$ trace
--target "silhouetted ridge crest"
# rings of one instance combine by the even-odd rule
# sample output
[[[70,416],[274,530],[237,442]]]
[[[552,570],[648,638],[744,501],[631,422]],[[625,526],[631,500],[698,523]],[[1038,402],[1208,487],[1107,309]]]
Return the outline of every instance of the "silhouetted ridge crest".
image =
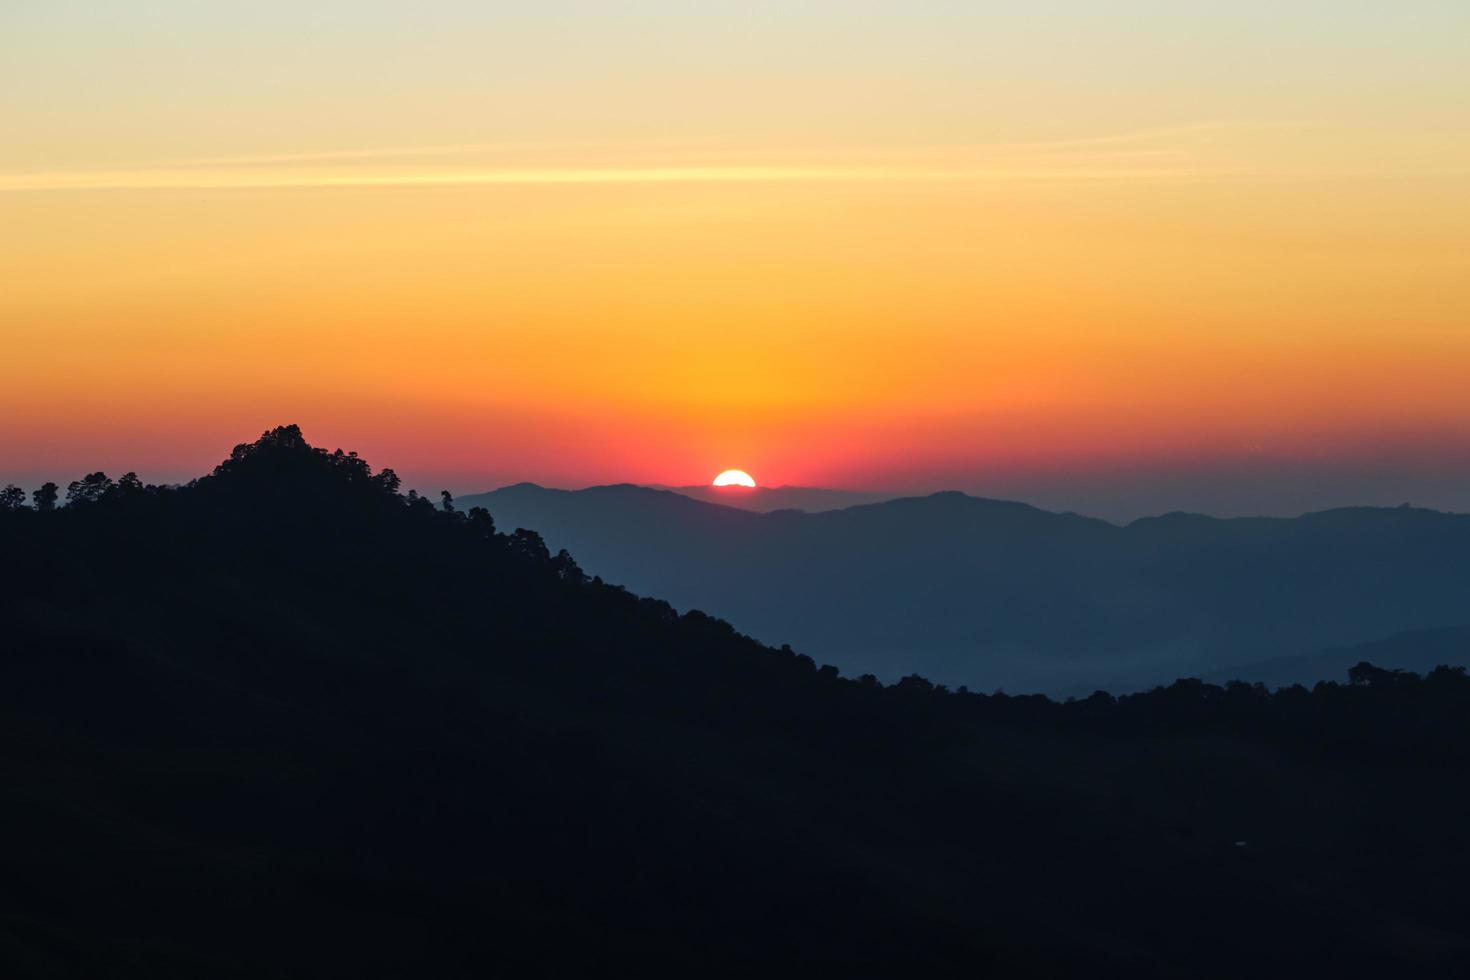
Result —
[[[256,442],[237,444],[228,459],[216,466],[212,474],[196,482],[195,486],[209,493],[233,495],[280,503],[293,501],[308,506],[314,502],[325,504],[336,500],[387,505],[398,501],[399,477],[389,468],[375,475],[370,465],[355,452],[330,451],[312,446],[305,438],[299,426],[292,424],[267,430]]]
[[[87,474],[62,509],[0,509],[0,813],[0,976],[143,978],[597,976],[617,962],[654,976],[1223,977],[1348,975],[1467,975],[1470,855],[1463,829],[1470,748],[1470,677],[1443,667],[1421,676],[1354,659],[1348,682],[1284,689],[1188,680],[1141,694],[1064,702],[951,689],[913,673],[889,687],[742,636],[729,623],[591,579],[529,529],[500,533],[486,510],[394,492],[391,478],[350,453],[315,449],[289,425],[240,446],[211,475],[179,489]],[[852,513],[811,521],[845,534]],[[732,511],[747,530],[769,520]]]

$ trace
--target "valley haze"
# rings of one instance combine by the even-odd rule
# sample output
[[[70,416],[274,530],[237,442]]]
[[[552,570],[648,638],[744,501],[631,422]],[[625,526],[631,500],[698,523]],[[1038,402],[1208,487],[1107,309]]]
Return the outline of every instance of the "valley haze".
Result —
[[[728,618],[767,643],[788,643],[851,674],[870,673],[889,681],[913,671],[952,685],[1061,693],[1134,689],[1247,664],[1380,640],[1406,630],[1461,627],[1470,619],[1463,598],[1470,589],[1470,516],[1415,508],[1342,508],[1287,518],[1216,518],[1178,512],[1116,525],[1102,520],[952,492],[809,513],[791,510],[758,513],[693,499],[681,493],[624,484],[567,491],[522,484],[459,499],[460,506],[486,506],[503,524],[536,529],[553,548],[568,548],[590,572],[634,590]]]

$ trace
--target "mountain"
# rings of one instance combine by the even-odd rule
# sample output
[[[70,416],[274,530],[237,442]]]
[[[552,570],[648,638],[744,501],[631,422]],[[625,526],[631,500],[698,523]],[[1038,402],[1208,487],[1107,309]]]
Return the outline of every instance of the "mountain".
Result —
[[[176,489],[93,474],[74,484],[62,509],[0,509],[0,975],[13,978],[568,977],[593,975],[1034,977],[1449,976],[1470,968],[1463,766],[1470,762],[1470,679],[1453,671],[1288,692],[1184,682],[1148,694],[1071,702],[947,692],[916,676],[890,687],[846,679],[799,653],[762,646],[721,621],[586,578],[569,555],[550,553],[535,534],[498,531],[488,514],[440,511],[350,453],[318,451],[290,426],[238,447],[212,474]],[[706,505],[639,496],[661,514]],[[763,518],[721,508],[733,528]]]
[[[667,490],[708,503],[765,513],[778,510],[794,510],[817,512],[833,510],[891,499],[898,495],[788,486],[751,488],[736,486],[717,487],[710,485],[671,487],[654,485],[652,489]]]
[[[1320,681],[1344,677],[1352,666],[1365,661],[1384,669],[1426,673],[1441,665],[1470,668],[1470,626],[1430,630],[1409,630],[1381,640],[1329,649],[1311,654],[1277,658],[1243,665],[1209,675],[1205,678],[1219,683],[1235,679],[1276,688],[1297,684],[1310,686]]]
[[[476,498],[506,525],[536,528],[553,547],[571,549],[590,572],[685,608],[699,608],[735,622],[766,643],[789,643],[850,673],[870,672],[889,680],[914,671],[951,684],[1036,691],[1134,688],[1413,629],[1461,625],[1470,588],[1470,517],[1414,508],[1349,508],[1291,518],[1218,519],[1179,513],[1119,525],[1010,502],[944,493],[818,513],[752,513],[693,501],[677,494],[624,485],[567,492],[522,484]]]

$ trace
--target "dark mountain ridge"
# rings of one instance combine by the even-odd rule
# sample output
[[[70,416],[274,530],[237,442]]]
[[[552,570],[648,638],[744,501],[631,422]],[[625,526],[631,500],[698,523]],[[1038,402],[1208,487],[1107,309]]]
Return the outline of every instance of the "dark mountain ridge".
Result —
[[[1071,704],[947,691],[915,676],[891,687],[845,679],[798,653],[757,644],[721,621],[600,583],[526,531],[501,532],[490,513],[433,507],[353,455],[315,450],[290,426],[239,448],[211,475],[177,489],[94,475],[72,486],[67,508],[0,511],[0,764],[0,973],[19,978],[701,975],[1160,977],[1451,975],[1468,967],[1464,767],[1470,760],[1470,680],[1451,670],[1414,678],[1359,669],[1354,684],[1282,691],[1187,682],[1125,699],[1100,694]]]

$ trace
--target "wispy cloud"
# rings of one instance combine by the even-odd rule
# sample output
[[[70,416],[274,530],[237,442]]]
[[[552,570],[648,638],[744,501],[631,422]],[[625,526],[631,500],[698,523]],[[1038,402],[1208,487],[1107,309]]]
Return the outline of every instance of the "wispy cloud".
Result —
[[[741,166],[716,166],[500,169],[361,173],[322,173],[251,170],[181,170],[175,169],[49,173],[0,176],[0,191],[189,190],[435,187],[498,185],[640,184],[790,182],[971,181],[1167,179],[1194,179],[1213,175],[1210,171],[1160,168],[1131,170],[1061,169],[1028,170],[803,166]]]
[[[1074,182],[1341,179],[1465,175],[1466,167],[1427,169],[1410,166],[1340,169],[1261,150],[1270,133],[1312,129],[1309,124],[1225,121],[1072,139],[918,146],[754,148],[715,144],[445,144],[175,160],[154,166],[0,174],[0,192],[135,190],[180,190],[394,188],[515,185],[752,183],[767,182]],[[480,158],[474,164],[446,162],[472,155]]]
[[[484,142],[357,148],[340,148],[284,153],[196,157],[142,163],[128,169],[258,165],[400,158],[434,158],[478,154],[495,156],[588,154],[649,155],[672,155],[681,158],[708,156],[786,155],[807,158],[814,154],[861,155],[927,152],[1083,151],[1099,147],[1145,147],[1152,151],[1161,143],[1175,145],[1211,140],[1230,133],[1311,128],[1309,123],[1276,121],[1223,120],[1073,138],[1012,141],[954,142],[863,147],[837,146],[818,148],[809,145],[749,147],[736,137],[710,138],[695,142],[684,140],[640,140],[635,144],[612,140]]]

